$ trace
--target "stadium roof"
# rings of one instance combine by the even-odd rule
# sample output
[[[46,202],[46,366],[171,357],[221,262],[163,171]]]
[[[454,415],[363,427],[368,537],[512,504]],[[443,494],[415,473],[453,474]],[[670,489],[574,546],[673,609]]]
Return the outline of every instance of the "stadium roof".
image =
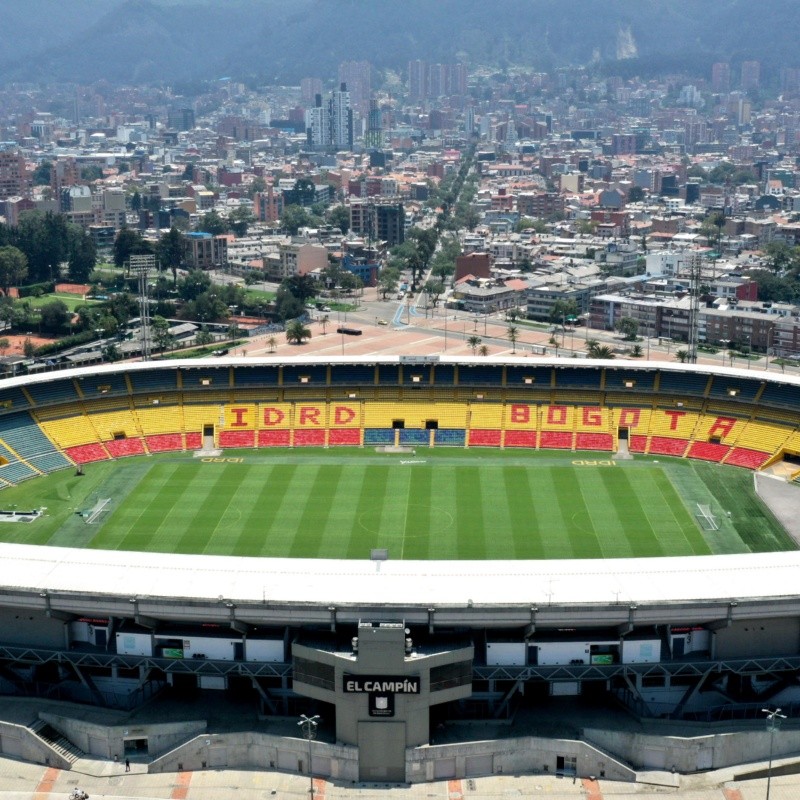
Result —
[[[643,603],[706,602],[711,600],[784,599],[799,597],[800,552],[662,558],[530,561],[403,561],[272,559],[113,551],[1,544],[0,559],[9,567],[1,580],[4,591],[57,592],[115,596],[132,592],[138,598],[188,599],[300,604],[452,606],[609,604],[627,606]]]

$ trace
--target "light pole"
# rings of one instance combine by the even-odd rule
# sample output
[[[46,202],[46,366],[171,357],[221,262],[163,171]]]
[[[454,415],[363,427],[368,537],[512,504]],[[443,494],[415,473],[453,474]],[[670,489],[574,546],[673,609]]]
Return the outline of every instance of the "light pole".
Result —
[[[300,714],[300,720],[297,724],[303,728],[308,742],[308,759],[309,789],[309,793],[313,798],[314,789],[313,782],[312,759],[312,752],[311,743],[316,733],[316,729],[320,718],[317,714],[309,718],[304,714]]]
[[[769,800],[770,793],[771,775],[773,753],[774,737],[775,732],[780,726],[781,720],[786,719],[786,715],[780,714],[781,708],[776,708],[773,712],[768,709],[762,709],[762,713],[767,714],[766,721],[767,729],[770,733],[770,746],[769,751],[768,774],[766,793],[766,800]]]

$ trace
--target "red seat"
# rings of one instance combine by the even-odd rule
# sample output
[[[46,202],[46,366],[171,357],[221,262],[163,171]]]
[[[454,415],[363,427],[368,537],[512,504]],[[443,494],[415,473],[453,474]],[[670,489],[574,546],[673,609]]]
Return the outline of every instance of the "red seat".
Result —
[[[294,432],[294,446],[324,446],[325,442],[325,429],[296,429]]]
[[[575,450],[602,450],[609,451],[613,450],[613,438],[612,434],[604,433],[583,433],[577,432],[576,439]]]
[[[265,447],[276,446],[281,447],[290,447],[290,431],[287,429],[271,430],[262,430],[258,432],[258,447]]]
[[[686,457],[716,462],[721,462],[731,449],[731,446],[708,442],[694,441],[691,445]]]
[[[183,449],[182,439],[181,434],[159,434],[147,436],[145,439],[148,449],[152,453],[179,450]]]
[[[77,463],[89,463],[104,460],[108,460],[109,456],[108,453],[102,445],[97,442],[92,444],[88,444],[66,448],[65,451],[70,458]]]
[[[524,447],[535,448],[537,441],[537,432],[526,430],[508,430],[505,432],[504,443],[504,447]]]
[[[106,450],[113,458],[145,454],[144,444],[140,438],[129,438],[112,440],[105,443]]]
[[[349,429],[330,429],[328,436],[328,444],[331,446],[359,446],[361,443],[361,431],[357,428],[351,428]]]
[[[499,430],[475,429],[477,430],[469,430],[468,446],[476,446],[497,447],[501,447],[501,431]]]
[[[572,433],[564,431],[542,431],[540,437],[540,449],[572,449]]]
[[[683,456],[686,450],[688,441],[684,439],[665,437],[652,436],[649,453],[653,454]]]
[[[236,431],[221,431],[219,435],[219,446],[223,448],[235,448],[242,447],[251,448],[255,446],[255,431],[246,431],[238,430]]]
[[[772,454],[743,448],[733,448],[726,459],[724,463],[754,469],[758,469],[770,458]]]

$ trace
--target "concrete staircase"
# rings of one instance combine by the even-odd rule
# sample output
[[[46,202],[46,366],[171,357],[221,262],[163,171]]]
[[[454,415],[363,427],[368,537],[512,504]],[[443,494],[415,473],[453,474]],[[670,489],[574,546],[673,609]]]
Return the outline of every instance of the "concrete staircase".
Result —
[[[59,733],[43,720],[38,719],[27,727],[38,738],[42,740],[54,750],[63,758],[71,764],[75,763],[79,759],[87,755]]]

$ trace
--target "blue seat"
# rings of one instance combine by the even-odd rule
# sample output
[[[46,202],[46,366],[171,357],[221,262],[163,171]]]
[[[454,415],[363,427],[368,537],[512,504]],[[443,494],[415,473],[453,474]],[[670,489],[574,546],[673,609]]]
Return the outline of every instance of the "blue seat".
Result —
[[[435,432],[434,441],[435,445],[448,446],[464,446],[466,439],[466,431],[463,429],[437,429]]]
[[[429,444],[430,438],[430,434],[429,430],[423,429],[400,429],[400,445],[415,445],[424,446]]]
[[[392,445],[394,442],[394,429],[364,429],[364,445]]]

